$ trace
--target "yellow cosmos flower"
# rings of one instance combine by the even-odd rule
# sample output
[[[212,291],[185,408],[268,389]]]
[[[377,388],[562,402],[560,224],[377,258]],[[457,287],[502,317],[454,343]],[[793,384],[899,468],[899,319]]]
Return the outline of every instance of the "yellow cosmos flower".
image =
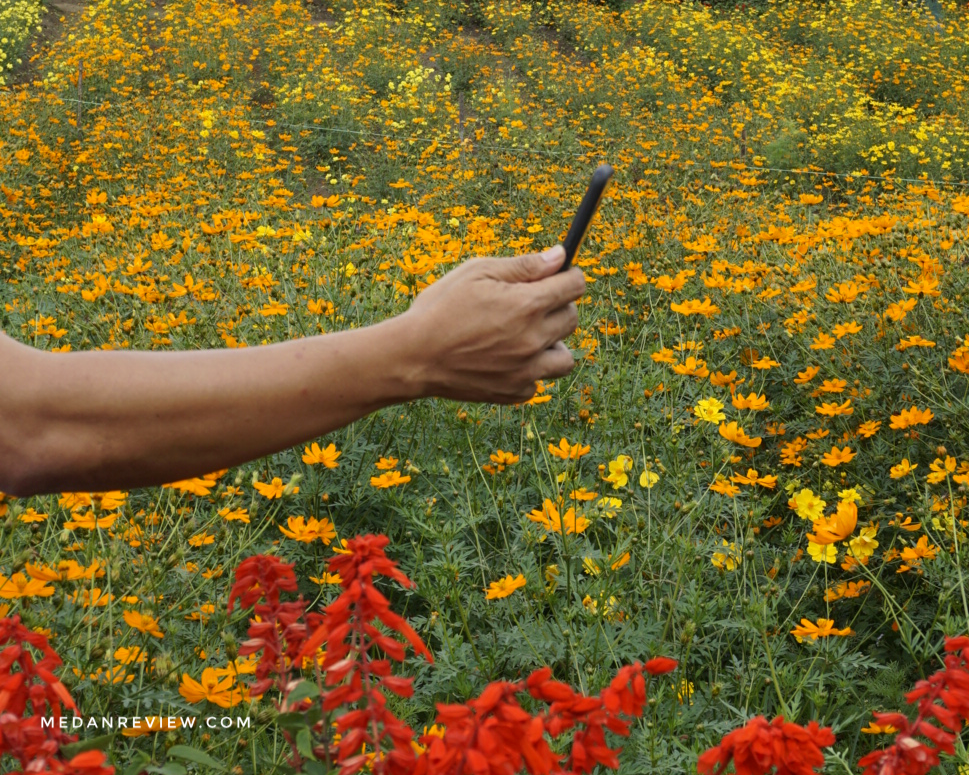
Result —
[[[796,511],[797,515],[801,518],[813,521],[817,519],[823,514],[823,510],[826,506],[826,502],[817,496],[809,489],[804,488],[794,498],[788,501],[788,506]]]
[[[855,503],[861,503],[862,498],[855,488],[847,488],[838,492],[838,496],[840,500]]]
[[[620,498],[609,496],[604,496],[597,501],[596,505],[599,510],[601,515],[610,519],[614,518],[624,503]]]
[[[770,404],[767,400],[765,395],[761,395],[751,392],[746,397],[738,393],[732,399],[732,404],[735,408],[743,410],[758,411],[769,408]]]
[[[836,562],[837,556],[837,548],[832,544],[823,545],[810,540],[808,541],[808,554],[815,562],[832,564]]]
[[[701,399],[694,408],[694,414],[698,421],[703,421],[713,423],[718,423],[726,419],[726,415],[722,411],[724,403],[715,398]]]
[[[877,530],[876,526],[869,526],[862,529],[857,536],[849,542],[849,554],[856,559],[863,563],[867,561],[872,555],[879,544],[878,541],[874,540]]]
[[[714,552],[711,561],[714,566],[721,570],[732,571],[736,569],[742,562],[742,557],[741,550],[737,547],[735,543],[722,540],[722,550]]]
[[[628,476],[626,472],[632,470],[633,462],[632,458],[626,455],[619,455],[614,461],[610,461],[608,465],[609,470],[609,474],[602,479],[612,483],[614,489],[618,489],[628,483]]]

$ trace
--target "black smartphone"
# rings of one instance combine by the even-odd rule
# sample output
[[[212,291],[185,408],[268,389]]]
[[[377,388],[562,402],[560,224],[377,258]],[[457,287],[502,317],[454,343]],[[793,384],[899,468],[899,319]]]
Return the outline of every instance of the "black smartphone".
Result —
[[[608,183],[613,174],[613,168],[608,164],[603,164],[597,168],[593,175],[586,193],[577,211],[563,244],[566,252],[566,258],[559,272],[568,270],[583,241],[592,219],[597,210]]]

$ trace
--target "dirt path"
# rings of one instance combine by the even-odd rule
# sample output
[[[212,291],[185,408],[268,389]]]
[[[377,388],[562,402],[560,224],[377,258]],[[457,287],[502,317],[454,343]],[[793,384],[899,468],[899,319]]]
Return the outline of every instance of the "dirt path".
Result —
[[[70,2],[66,0],[57,0],[53,3],[48,0],[46,13],[41,17],[41,31],[34,35],[21,57],[23,63],[14,70],[10,85],[16,86],[31,84],[38,78],[42,78],[43,74],[39,72],[39,64],[53,42],[60,38],[67,23],[71,18],[84,11],[88,4],[82,0],[78,2]]]

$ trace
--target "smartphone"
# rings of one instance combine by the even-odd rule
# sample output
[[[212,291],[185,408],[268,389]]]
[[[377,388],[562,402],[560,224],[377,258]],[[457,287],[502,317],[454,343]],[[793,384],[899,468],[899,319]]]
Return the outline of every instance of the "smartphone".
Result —
[[[577,211],[563,244],[566,252],[565,260],[559,272],[568,270],[583,241],[592,219],[597,210],[608,183],[613,174],[613,168],[608,164],[603,164],[597,168],[593,175],[586,193]]]

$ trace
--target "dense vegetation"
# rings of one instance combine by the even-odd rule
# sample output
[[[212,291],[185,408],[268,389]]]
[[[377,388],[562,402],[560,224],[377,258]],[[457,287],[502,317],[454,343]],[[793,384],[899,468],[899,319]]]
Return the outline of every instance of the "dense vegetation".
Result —
[[[323,564],[347,537],[377,531],[417,588],[391,596],[435,654],[435,663],[407,662],[418,691],[394,708],[416,729],[431,722],[435,702],[465,700],[495,678],[515,679],[545,665],[576,688],[597,693],[624,663],[662,653],[678,660],[677,682],[657,685],[623,752],[623,772],[695,772],[697,753],[755,714],[823,722],[837,733],[832,772],[884,742],[871,711],[902,708],[904,690],[936,668],[944,636],[967,632],[969,341],[967,284],[969,23],[965,8],[948,2],[942,30],[919,8],[886,2],[778,3],[727,12],[650,0],[616,10],[583,2],[331,1],[262,0],[100,0],[36,54],[22,85],[0,92],[0,291],[3,330],[39,348],[57,350],[240,347],[366,325],[403,311],[415,294],[467,257],[524,253],[560,241],[594,167],[607,160],[618,172],[578,261],[590,283],[572,339],[578,367],[516,408],[428,400],[383,410],[327,438],[243,467],[150,490],[0,500],[0,615],[19,613],[28,626],[43,629],[66,662],[66,682],[87,715],[253,714],[253,729],[225,733],[181,730],[113,741],[117,761],[186,741],[245,773],[269,772],[285,751],[266,698],[254,702],[244,687],[254,662],[237,658],[248,614],[226,610],[231,571],[247,555],[270,551],[293,563],[306,598],[326,603],[339,593]]]

